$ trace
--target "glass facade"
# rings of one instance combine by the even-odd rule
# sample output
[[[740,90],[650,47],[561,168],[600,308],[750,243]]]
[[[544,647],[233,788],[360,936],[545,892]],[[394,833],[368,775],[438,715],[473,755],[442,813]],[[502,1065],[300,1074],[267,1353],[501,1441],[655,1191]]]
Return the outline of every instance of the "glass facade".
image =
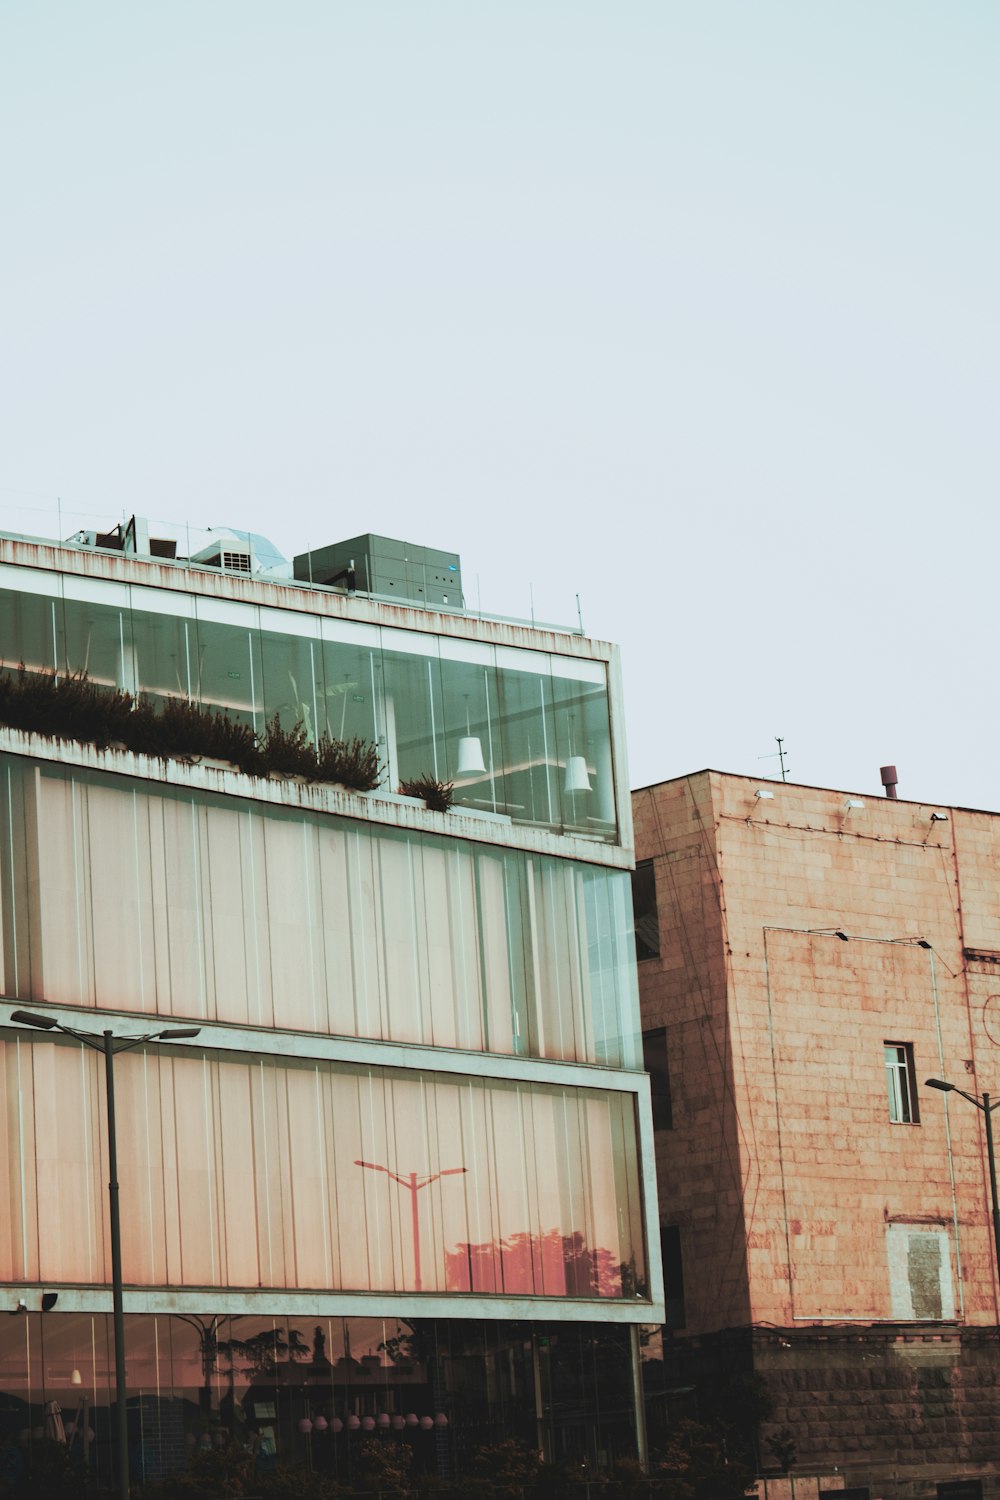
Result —
[[[0,962],[7,997],[241,1024],[638,1068],[641,1054],[627,872],[301,811],[7,755],[0,757]]]
[[[129,1210],[122,1227],[124,1282],[140,1286],[278,1288],[614,1299],[647,1295],[633,1095],[628,1093],[226,1053],[169,1054],[125,1052],[115,1064],[121,1189]],[[19,1038],[2,1044],[0,1084],[0,1157],[8,1164],[0,1204],[0,1281],[107,1285],[111,1259],[102,1207],[107,1155],[101,1057],[74,1042]]]
[[[155,1480],[185,1469],[192,1453],[235,1448],[255,1454],[258,1473],[274,1465],[298,1464],[351,1483],[365,1470],[365,1450],[373,1443],[408,1447],[412,1472],[461,1480],[479,1449],[511,1439],[598,1471],[635,1452],[628,1329],[474,1320],[222,1316],[202,1315],[129,1315],[126,1320],[129,1378],[128,1422],[132,1481]],[[30,1313],[0,1322],[0,1446],[8,1478],[30,1472],[57,1403],[70,1451],[86,1459],[98,1483],[111,1484],[114,1401],[113,1340],[110,1315]]]
[[[77,766],[59,750],[0,754],[0,978],[8,1008],[59,1007],[66,1023],[123,1034],[199,1024],[201,1037],[120,1052],[115,1063],[131,1467],[134,1480],[177,1474],[205,1449],[252,1453],[257,1469],[297,1463],[358,1484],[368,1443],[407,1444],[414,1474],[473,1475],[476,1450],[514,1437],[552,1460],[604,1469],[636,1452],[636,1323],[659,1312],[658,1244],[649,1242],[640,1147],[642,1056],[630,886],[617,810],[608,667],[584,641],[292,592],[301,610],[272,607],[283,586],[148,570],[125,559],[76,555],[79,568],[27,542],[0,566],[0,668],[75,675],[154,700],[192,700],[263,731],[268,723],[377,745],[386,791],[422,777],[454,783],[456,804],[493,821],[452,823],[482,840],[426,831],[450,826],[386,801],[348,802],[224,776],[212,792],[155,779]],[[108,1290],[111,1274],[104,1058],[64,1035],[19,1029],[4,1016],[0,1050],[0,1281],[26,1310],[0,1325],[0,1449],[8,1478],[40,1465],[59,1408],[68,1445],[106,1485],[114,1474],[114,1343]],[[511,831],[507,821],[594,842],[587,846]],[[58,1308],[37,1312],[47,1288],[59,1291]]]
[[[85,672],[93,681],[159,699],[179,696],[225,712],[261,730],[275,715],[286,730],[301,722],[312,740],[324,734],[376,742],[389,788],[425,776],[454,784],[457,805],[510,816],[512,820],[613,842],[618,838],[606,668],[600,661],[387,627],[198,595],[17,567],[0,567],[0,639],[3,665],[61,674]]]

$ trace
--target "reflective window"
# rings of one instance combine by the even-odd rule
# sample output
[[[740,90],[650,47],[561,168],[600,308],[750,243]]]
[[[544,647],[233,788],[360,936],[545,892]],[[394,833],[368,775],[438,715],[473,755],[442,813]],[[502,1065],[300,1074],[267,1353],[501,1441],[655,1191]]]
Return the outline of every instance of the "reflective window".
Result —
[[[257,1490],[272,1486],[274,1470],[294,1469],[281,1486],[292,1494],[304,1471],[370,1491],[372,1445],[397,1473],[476,1483],[497,1472],[495,1445],[515,1441],[525,1450],[544,1444],[546,1458],[606,1471],[621,1457],[634,1457],[635,1431],[628,1330],[596,1322],[581,1324],[454,1318],[317,1317],[286,1311],[228,1316],[215,1313],[210,1289],[199,1313],[126,1315],[130,1476],[136,1486],[182,1474],[204,1453],[217,1455],[216,1484],[227,1458],[236,1471],[252,1455]],[[0,1324],[0,1442],[6,1479],[16,1487],[39,1461],[51,1463],[52,1439],[65,1443],[69,1459],[87,1467],[97,1488],[110,1492],[114,1482],[114,1352],[111,1315],[56,1311],[44,1314],[32,1311]],[[193,1474],[185,1486],[204,1490]]]
[[[640,1067],[636,969],[631,938],[627,872],[262,804],[9,756],[0,758],[0,955],[8,997],[163,1014],[621,1066]]]
[[[422,776],[453,783],[457,805],[604,841],[617,838],[613,758],[605,666],[587,659],[366,625],[187,594],[8,567],[1,571],[0,627],[4,666],[86,674],[95,682],[156,698],[183,697],[220,709],[261,731],[274,716],[285,730],[301,723],[309,737],[376,740],[389,789]]]
[[[115,1063],[121,1193],[130,1208],[122,1223],[124,1281],[144,1285],[328,1288],[612,1299],[647,1295],[632,1094],[230,1054],[182,1055],[124,1052]],[[106,1145],[101,1058],[79,1045],[32,1036],[0,1047],[0,1145],[12,1165],[0,1254],[0,1279],[54,1284],[105,1284],[111,1272],[104,1212]]]

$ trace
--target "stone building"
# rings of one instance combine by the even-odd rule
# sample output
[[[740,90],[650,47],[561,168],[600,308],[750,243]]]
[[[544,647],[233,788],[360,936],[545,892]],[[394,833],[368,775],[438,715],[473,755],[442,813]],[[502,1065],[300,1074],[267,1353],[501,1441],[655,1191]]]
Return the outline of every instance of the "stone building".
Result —
[[[704,771],[635,791],[637,940],[644,1047],[651,1076],[667,1312],[662,1400],[674,1411],[710,1411],[722,1381],[736,1375],[765,1398],[754,1432],[757,1470],[771,1495],[846,1489],[872,1496],[996,1495],[1000,1473],[998,1303],[983,1113],[958,1094],[927,1089],[925,1079],[944,1079],[972,1094],[1000,1091],[1000,816]]]

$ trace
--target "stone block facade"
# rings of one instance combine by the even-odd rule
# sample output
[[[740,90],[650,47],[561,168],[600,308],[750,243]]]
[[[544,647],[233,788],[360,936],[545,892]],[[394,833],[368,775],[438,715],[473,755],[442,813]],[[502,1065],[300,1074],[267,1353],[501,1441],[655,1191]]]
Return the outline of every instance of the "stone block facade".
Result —
[[[634,792],[637,859],[653,864],[660,951],[639,963],[643,1031],[665,1031],[671,1126],[655,1133],[669,1300],[684,1302],[669,1343],[676,1381],[703,1379],[712,1359],[739,1347],[774,1404],[761,1438],[787,1428],[795,1447],[789,1481],[832,1489],[856,1484],[876,1495],[935,1496],[937,1484],[975,1476],[989,1494],[1000,1457],[997,1335],[998,1297],[982,1114],[960,1096],[926,1089],[926,1078],[941,1077],[974,1095],[1000,1092],[1000,817],[990,814],[704,772]],[[782,1477],[762,1446],[760,1466],[779,1500]]]

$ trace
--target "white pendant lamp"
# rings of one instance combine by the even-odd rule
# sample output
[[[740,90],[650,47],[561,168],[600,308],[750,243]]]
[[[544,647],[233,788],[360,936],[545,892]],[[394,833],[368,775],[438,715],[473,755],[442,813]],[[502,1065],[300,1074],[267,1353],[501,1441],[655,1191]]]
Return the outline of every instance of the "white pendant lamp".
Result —
[[[592,791],[585,757],[578,755],[567,756],[564,781],[564,792],[569,793],[587,792]]]
[[[471,735],[468,695],[465,695],[466,706],[467,734],[459,740],[458,750],[457,775],[462,776],[486,772],[480,738]]]
[[[569,719],[569,753],[565,764],[564,787],[564,792],[568,794],[592,791],[585,756],[573,754],[573,714]]]

